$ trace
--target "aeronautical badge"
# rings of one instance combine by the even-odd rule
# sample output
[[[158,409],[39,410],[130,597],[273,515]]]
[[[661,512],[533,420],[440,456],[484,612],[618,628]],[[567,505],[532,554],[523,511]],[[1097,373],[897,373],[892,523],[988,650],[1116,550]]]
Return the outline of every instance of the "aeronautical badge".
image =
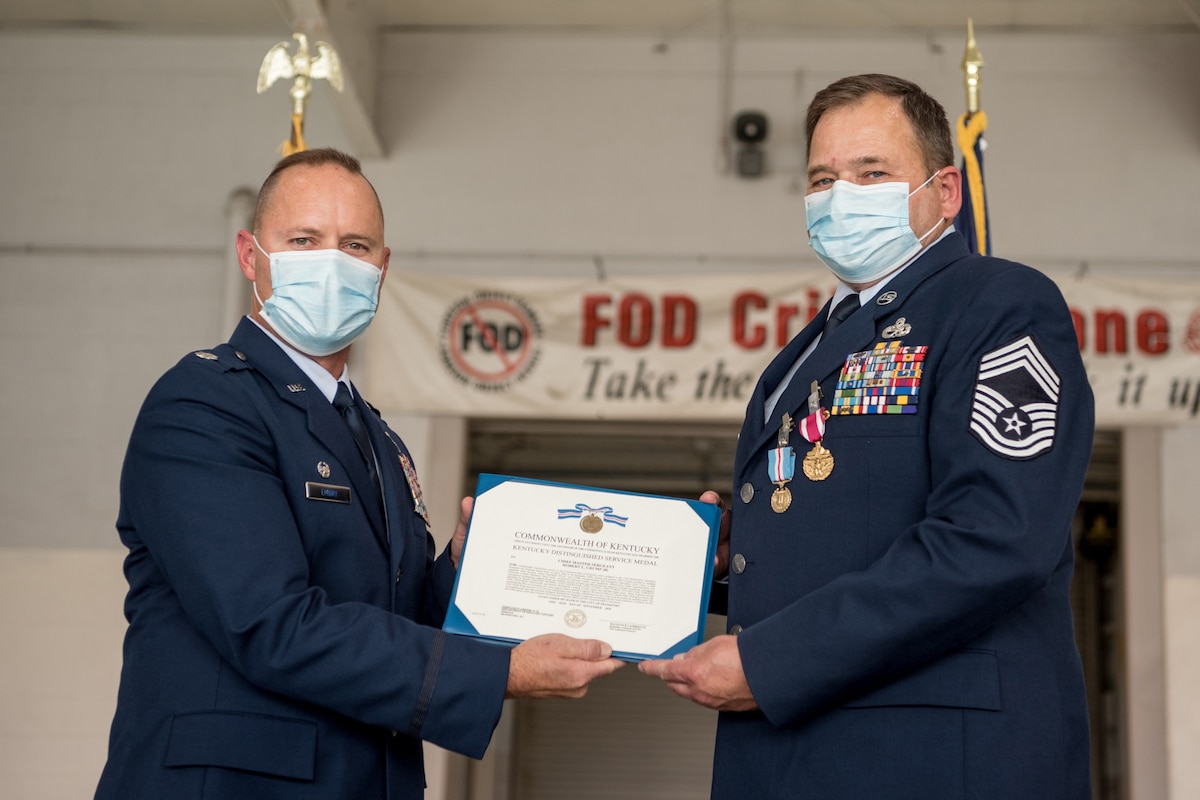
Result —
[[[970,430],[988,448],[999,455],[1016,460],[1029,460],[1052,448],[1055,434],[1061,380],[1029,335],[983,355],[981,360],[973,399]]]

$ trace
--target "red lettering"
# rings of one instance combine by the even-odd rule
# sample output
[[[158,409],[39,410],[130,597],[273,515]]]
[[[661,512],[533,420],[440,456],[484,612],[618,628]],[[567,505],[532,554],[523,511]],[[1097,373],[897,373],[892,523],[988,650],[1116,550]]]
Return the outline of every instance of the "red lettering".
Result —
[[[747,323],[748,309],[762,309],[767,308],[767,299],[758,292],[747,291],[736,295],[733,301],[732,326],[732,337],[735,344],[746,349],[753,349],[761,347],[766,342],[766,331],[764,325],[758,324],[748,327]]]
[[[619,317],[618,340],[627,346],[633,348],[645,347],[651,340],[653,332],[653,306],[650,300],[644,295],[635,293],[624,296],[619,305]],[[635,316],[639,318],[636,321],[637,328],[635,332]]]
[[[1147,310],[1138,314],[1136,321],[1136,340],[1138,349],[1149,355],[1159,355],[1165,353],[1169,347],[1169,326],[1167,317],[1161,312],[1153,310]]]
[[[776,310],[776,347],[781,348],[791,339],[789,324],[791,320],[799,314],[799,306],[790,304],[780,304]]]
[[[596,347],[598,329],[611,327],[611,319],[599,317],[599,311],[601,307],[610,305],[612,301],[611,296],[603,295],[583,295],[581,343],[584,347]]]
[[[663,296],[663,318],[662,347],[667,348],[680,348],[689,346],[694,342],[696,334],[697,304],[689,296],[669,294]]]
[[[816,289],[809,289],[807,292],[808,304],[809,302],[805,324],[807,324],[815,318],[823,305],[821,301],[821,295]]]
[[[1082,352],[1085,348],[1086,342],[1086,320],[1083,313],[1072,307],[1069,310],[1073,321],[1079,348]]]
[[[1125,314],[1116,310],[1101,310],[1097,309],[1095,313],[1096,336],[1095,349],[1097,353],[1108,353],[1111,347],[1113,352],[1123,354],[1127,352],[1128,348]]]

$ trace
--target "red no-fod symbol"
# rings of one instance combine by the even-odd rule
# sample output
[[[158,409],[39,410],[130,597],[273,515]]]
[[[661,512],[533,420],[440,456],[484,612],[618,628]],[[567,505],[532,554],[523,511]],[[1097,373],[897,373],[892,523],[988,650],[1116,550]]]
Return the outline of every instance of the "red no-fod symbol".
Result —
[[[496,294],[482,294],[462,299],[449,309],[444,319],[441,338],[442,357],[445,365],[456,377],[481,389],[503,389],[515,381],[523,379],[536,363],[541,329],[536,317],[530,308],[518,298]]]

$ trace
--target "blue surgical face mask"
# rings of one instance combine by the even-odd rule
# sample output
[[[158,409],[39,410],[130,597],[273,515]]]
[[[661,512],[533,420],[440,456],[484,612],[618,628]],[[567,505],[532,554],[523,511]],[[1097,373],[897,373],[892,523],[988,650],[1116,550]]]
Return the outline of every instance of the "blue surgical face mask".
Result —
[[[936,178],[936,173],[910,193],[906,182],[897,182],[863,185],[837,180],[830,189],[805,196],[806,219],[810,245],[823,262],[843,281],[849,284],[869,283],[888,274],[905,263],[921,250],[922,243],[940,224],[941,220],[918,239],[909,223],[909,198]]]
[[[255,246],[270,259],[272,294],[264,301],[259,297],[256,286],[253,293],[262,305],[261,315],[279,336],[298,350],[312,356],[325,356],[342,350],[364,332],[375,315],[382,273],[380,268],[335,249],[265,252],[254,237]]]

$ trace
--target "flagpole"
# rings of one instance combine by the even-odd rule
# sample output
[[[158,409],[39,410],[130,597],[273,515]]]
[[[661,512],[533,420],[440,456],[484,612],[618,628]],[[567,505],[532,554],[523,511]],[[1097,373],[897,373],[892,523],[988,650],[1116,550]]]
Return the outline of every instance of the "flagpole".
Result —
[[[957,139],[963,158],[963,182],[962,205],[955,223],[972,252],[991,255],[991,245],[983,178],[983,152],[986,146],[983,136],[987,126],[987,116],[982,110],[980,99],[980,76],[984,62],[975,40],[973,21],[968,18],[967,41],[961,66],[964,76],[964,83],[967,99],[967,110],[958,120]]]
[[[964,76],[964,84],[966,92],[968,121],[971,116],[980,110],[980,76],[984,62],[977,45],[973,29],[973,20],[968,17],[967,36],[967,41],[961,66]]]

